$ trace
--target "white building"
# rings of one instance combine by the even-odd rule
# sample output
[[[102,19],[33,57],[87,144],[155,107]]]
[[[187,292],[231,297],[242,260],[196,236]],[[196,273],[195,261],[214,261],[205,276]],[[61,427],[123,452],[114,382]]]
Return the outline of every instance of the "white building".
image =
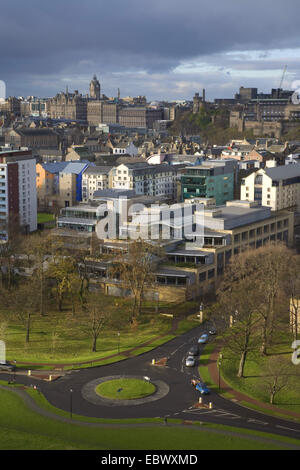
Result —
[[[296,164],[263,169],[258,170],[242,180],[241,187],[241,200],[258,201],[261,205],[271,207],[272,212],[285,209],[300,210],[300,164]]]
[[[109,175],[112,168],[111,166],[89,166],[84,172],[82,176],[82,201],[87,202],[93,199],[93,195],[95,191],[104,190],[110,188],[109,181]]]
[[[150,165],[144,162],[138,163],[122,164],[112,169],[110,173],[111,175],[111,189],[123,189],[134,190],[137,195],[141,195],[158,196],[158,195],[167,196],[172,199],[176,196],[176,169],[172,166],[163,164],[159,165]]]
[[[138,149],[131,141],[130,143],[120,144],[117,146],[113,148],[113,154],[116,155],[129,155],[133,157],[137,156],[138,154]]]

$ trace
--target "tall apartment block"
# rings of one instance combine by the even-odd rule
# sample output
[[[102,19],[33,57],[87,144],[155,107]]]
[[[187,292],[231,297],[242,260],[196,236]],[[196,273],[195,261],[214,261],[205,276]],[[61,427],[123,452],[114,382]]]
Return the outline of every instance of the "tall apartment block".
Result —
[[[12,222],[18,224],[25,232],[31,232],[37,230],[37,204],[36,181],[36,160],[32,155],[32,151],[25,149],[15,150],[0,148],[0,240],[8,240],[9,236],[9,227]]]

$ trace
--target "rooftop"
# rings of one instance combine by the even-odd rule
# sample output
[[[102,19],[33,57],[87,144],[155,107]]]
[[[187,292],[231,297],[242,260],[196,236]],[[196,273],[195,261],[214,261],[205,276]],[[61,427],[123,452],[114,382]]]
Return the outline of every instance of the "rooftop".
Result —
[[[219,206],[214,210],[204,210],[204,222],[205,228],[216,230],[229,230],[245,225],[258,222],[271,217],[271,208],[263,206],[259,206],[256,202],[243,201],[237,200],[239,201],[228,201],[225,206]]]
[[[273,180],[279,180],[293,178],[299,176],[300,176],[300,164],[296,163],[293,165],[283,165],[272,168],[266,168],[265,173]]]

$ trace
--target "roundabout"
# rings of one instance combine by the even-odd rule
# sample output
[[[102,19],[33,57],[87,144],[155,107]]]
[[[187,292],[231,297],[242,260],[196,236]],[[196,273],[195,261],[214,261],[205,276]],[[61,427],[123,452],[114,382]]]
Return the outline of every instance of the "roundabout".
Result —
[[[166,396],[169,392],[169,386],[164,382],[160,380],[149,380],[148,378],[140,376],[124,375],[116,375],[99,378],[91,381],[85,384],[82,389],[81,392],[82,397],[90,403],[101,406],[116,406],[141,405],[158,400]],[[132,388],[141,385],[139,393]],[[123,398],[125,394],[127,398]],[[140,396],[136,397],[138,393]]]
[[[202,359],[203,344],[200,346],[199,355],[196,360],[196,367],[186,367],[185,358],[191,346],[197,344],[197,340],[203,333],[203,325],[199,326],[159,346],[155,349],[119,362],[105,364],[101,366],[68,371],[56,381],[41,381],[36,378],[17,374],[18,384],[38,386],[38,391],[47,401],[46,407],[55,407],[67,414],[64,418],[59,417],[67,422],[80,423],[75,417],[108,420],[104,425],[111,426],[111,420],[118,420],[115,426],[123,427],[122,420],[146,420],[151,419],[166,420],[168,425],[172,419],[181,420],[184,425],[195,423],[201,424],[205,423],[227,425],[257,431],[285,436],[298,439],[300,435],[300,424],[283,418],[265,414],[245,406],[239,400],[228,398],[218,394],[218,390],[211,390],[211,395],[203,397],[203,406],[199,408],[199,394],[191,384],[191,379],[199,378],[197,368]],[[147,380],[153,385],[152,394],[145,393],[134,399],[134,394],[129,394],[129,399],[123,399],[121,394],[123,386],[117,381],[125,379],[132,385],[134,380],[143,381]],[[116,381],[115,393],[110,392],[108,397],[97,394],[102,384]],[[86,423],[83,425],[91,427],[98,424]],[[160,358],[168,358],[165,362],[161,364]],[[146,422],[134,425],[147,426]],[[6,380],[12,378],[6,373]]]

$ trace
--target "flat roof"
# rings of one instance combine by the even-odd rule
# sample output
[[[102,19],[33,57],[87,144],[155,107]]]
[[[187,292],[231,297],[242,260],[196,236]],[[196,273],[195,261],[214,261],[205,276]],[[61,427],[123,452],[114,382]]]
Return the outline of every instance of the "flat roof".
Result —
[[[195,276],[195,274],[196,273],[187,271],[179,270],[175,270],[164,268],[162,268],[155,272],[156,275],[175,277],[190,278]]]
[[[59,217],[58,219],[58,223],[66,223],[76,225],[88,225],[93,226],[97,224],[97,221],[91,219],[81,218],[63,217]]]
[[[178,250],[176,251],[172,251],[165,254],[167,255],[171,255],[188,256],[209,256],[212,254],[209,252],[207,252],[199,250]]]

